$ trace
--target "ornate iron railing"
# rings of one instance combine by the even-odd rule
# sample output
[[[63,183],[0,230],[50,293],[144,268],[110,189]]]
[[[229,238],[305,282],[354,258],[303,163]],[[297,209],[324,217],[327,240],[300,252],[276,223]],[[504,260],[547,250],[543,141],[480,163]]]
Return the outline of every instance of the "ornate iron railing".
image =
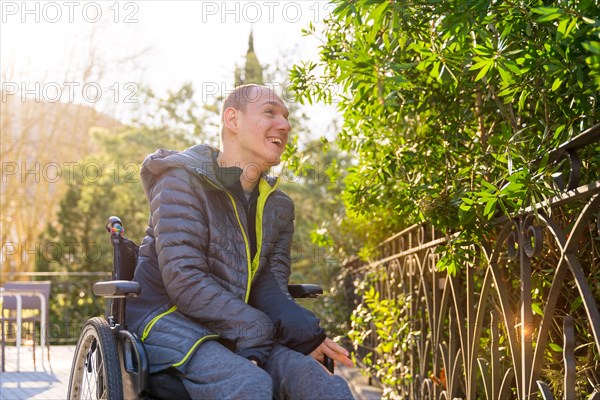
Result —
[[[371,321],[357,352],[359,358],[367,359],[372,374],[392,356],[396,378],[394,393],[405,399],[555,399],[600,399],[600,192],[599,167],[600,125],[596,125],[550,154],[550,161],[564,164],[569,173],[560,194],[512,219],[498,220],[496,232],[490,232],[490,241],[473,252],[476,256],[453,276],[435,269],[439,257],[434,250],[448,238],[440,237],[427,225],[414,226],[395,235],[379,245],[379,257],[370,263],[352,262],[345,265],[354,282],[362,282],[365,290],[374,288],[379,300],[388,299],[397,310],[395,330],[401,333],[393,346],[384,347],[386,327]],[[366,293],[359,293],[359,308],[368,308]],[[383,348],[391,353],[386,357]]]

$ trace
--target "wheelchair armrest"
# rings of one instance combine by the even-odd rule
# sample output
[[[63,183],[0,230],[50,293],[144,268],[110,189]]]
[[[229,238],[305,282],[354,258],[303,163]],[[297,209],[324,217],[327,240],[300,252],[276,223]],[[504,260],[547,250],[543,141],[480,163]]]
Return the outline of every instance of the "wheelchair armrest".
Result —
[[[118,342],[121,349],[120,356],[122,361],[121,366],[124,393],[127,393],[126,398],[147,398],[142,396],[146,392],[149,385],[149,374],[148,357],[144,347],[141,341],[136,334],[126,330],[119,330]],[[130,386],[126,390],[125,386]],[[130,389],[133,393],[129,393]]]
[[[93,287],[93,291],[96,296],[108,297],[109,298],[114,298],[137,297],[141,292],[141,287],[138,282],[133,281],[121,280],[116,280],[112,281],[99,282],[95,283]]]
[[[293,298],[314,298],[324,293],[321,287],[317,285],[313,284],[288,284],[288,290],[290,294]]]

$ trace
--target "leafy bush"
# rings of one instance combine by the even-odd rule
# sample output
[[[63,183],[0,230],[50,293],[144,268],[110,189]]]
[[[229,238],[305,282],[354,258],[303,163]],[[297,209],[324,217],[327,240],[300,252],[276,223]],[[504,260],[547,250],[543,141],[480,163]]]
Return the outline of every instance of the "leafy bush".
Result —
[[[295,88],[303,101],[323,100],[336,102],[345,120],[337,141],[341,148],[353,152],[357,160],[347,177],[344,196],[349,218],[370,235],[369,242],[374,243],[391,232],[426,220],[443,232],[461,232],[441,258],[440,268],[455,269],[468,254],[467,244],[484,241],[489,222],[500,213],[510,214],[550,196],[554,192],[553,173],[561,173],[548,165],[547,152],[599,121],[598,93],[600,88],[600,7],[597,1],[459,1],[351,1],[335,0],[336,7],[326,24],[319,62],[307,61],[295,66],[291,72]],[[319,35],[312,25],[306,32]]]

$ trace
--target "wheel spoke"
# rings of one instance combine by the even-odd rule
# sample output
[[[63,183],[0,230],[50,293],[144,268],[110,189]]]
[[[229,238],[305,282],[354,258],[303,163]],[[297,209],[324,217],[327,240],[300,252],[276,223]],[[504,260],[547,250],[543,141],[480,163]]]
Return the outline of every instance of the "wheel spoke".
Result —
[[[122,399],[122,383],[115,340],[111,329],[106,321],[100,318],[91,318],[84,328],[77,347],[70,381],[69,398],[78,400],[97,399],[111,400],[116,399]]]

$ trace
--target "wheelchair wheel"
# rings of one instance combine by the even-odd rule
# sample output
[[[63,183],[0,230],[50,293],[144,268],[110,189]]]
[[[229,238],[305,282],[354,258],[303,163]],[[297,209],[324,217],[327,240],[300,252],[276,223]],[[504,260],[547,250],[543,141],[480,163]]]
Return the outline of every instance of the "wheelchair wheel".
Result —
[[[99,399],[114,400],[123,398],[122,380],[116,343],[113,333],[107,321],[101,318],[95,317],[87,321],[83,329],[75,352],[69,385],[68,399],[72,400],[79,399]]]

